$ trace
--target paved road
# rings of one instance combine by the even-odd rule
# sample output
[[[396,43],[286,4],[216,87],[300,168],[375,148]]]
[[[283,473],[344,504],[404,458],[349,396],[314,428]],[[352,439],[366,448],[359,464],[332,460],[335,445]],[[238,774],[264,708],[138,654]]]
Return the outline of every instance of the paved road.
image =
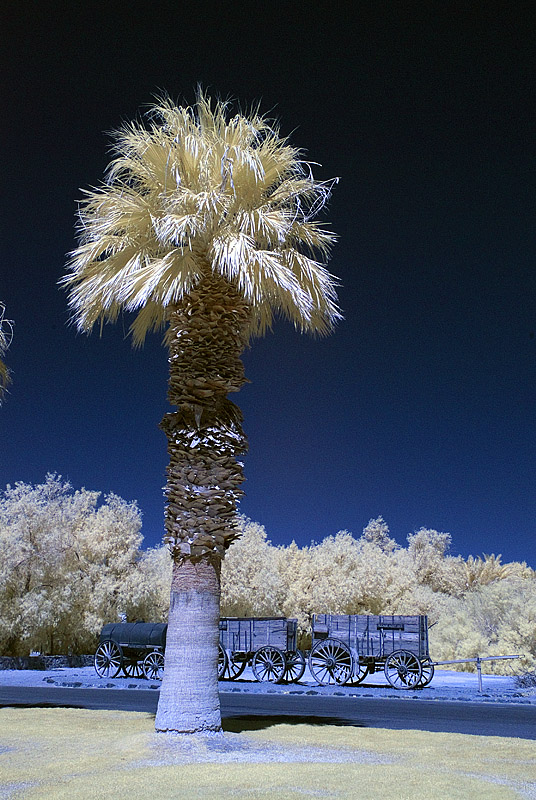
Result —
[[[536,706],[487,703],[426,701],[390,698],[386,699],[321,696],[220,692],[223,719],[234,719],[233,730],[242,718],[245,722],[251,717],[262,717],[280,721],[294,721],[302,716],[305,721],[318,721],[366,727],[379,727],[393,729],[414,729],[484,735],[492,735],[536,739]],[[0,706],[61,706],[155,712],[158,700],[158,691],[138,690],[3,686],[0,690]]]

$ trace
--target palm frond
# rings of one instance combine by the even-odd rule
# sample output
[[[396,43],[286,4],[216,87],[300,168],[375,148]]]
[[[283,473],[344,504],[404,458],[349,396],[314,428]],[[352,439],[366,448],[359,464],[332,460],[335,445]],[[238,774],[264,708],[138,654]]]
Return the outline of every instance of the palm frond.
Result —
[[[162,304],[152,301],[148,301],[140,310],[130,327],[130,331],[134,347],[141,347],[146,337],[147,333],[158,330],[164,327],[166,320],[165,308]]]
[[[147,266],[132,273],[123,283],[119,299],[128,311],[135,311],[144,307],[147,302],[151,301],[164,308],[177,303],[196,285],[200,277],[198,264],[192,254],[188,251],[182,253],[179,249],[167,253],[159,260],[153,260]]]
[[[89,331],[96,322],[113,321],[121,309],[138,312],[131,329],[136,343],[142,342],[146,333],[164,324],[168,308],[182,299],[210,270],[221,275],[242,292],[251,310],[251,335],[262,333],[271,325],[273,314],[282,314],[303,330],[326,333],[341,316],[337,304],[334,280],[324,266],[336,236],[314,219],[331,194],[332,182],[315,181],[310,163],[259,113],[231,115],[229,105],[199,93],[196,104],[188,107],[177,106],[170,98],[162,98],[150,109],[147,126],[137,121],[126,124],[115,135],[114,157],[101,186],[86,192],[79,211],[79,245],[70,255],[67,275],[60,281],[68,288],[71,314],[79,329]]]
[[[3,358],[12,341],[13,331],[13,323],[5,318],[5,308],[4,304],[0,302],[0,404],[7,388],[11,381],[11,376],[10,371],[4,362]]]

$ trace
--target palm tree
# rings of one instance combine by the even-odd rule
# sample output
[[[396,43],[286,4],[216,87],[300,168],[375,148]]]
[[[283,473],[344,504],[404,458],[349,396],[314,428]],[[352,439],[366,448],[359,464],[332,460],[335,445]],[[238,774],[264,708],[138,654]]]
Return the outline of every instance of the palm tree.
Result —
[[[10,372],[2,359],[11,342],[12,336],[12,327],[13,323],[5,318],[5,308],[4,304],[0,302],[0,405],[7,387],[11,381]]]
[[[167,470],[165,536],[173,561],[165,670],[156,719],[156,730],[187,732],[221,729],[217,679],[217,657],[221,559],[237,535],[236,508],[244,478],[239,457],[248,450],[239,408],[226,397],[245,383],[241,354],[251,338],[266,333],[277,313],[287,318],[303,331],[327,333],[339,317],[333,278],[315,255],[325,261],[335,236],[313,218],[330,195],[331,183],[315,182],[308,162],[258,113],[230,115],[227,103],[213,103],[200,91],[193,106],[181,108],[165,97],[152,107],[146,127],[140,122],[125,124],[116,134],[115,157],[109,167],[105,184],[87,193],[80,212],[79,245],[70,256],[70,271],[61,281],[70,288],[70,307],[79,330],[90,331],[95,323],[116,320],[121,310],[136,313],[131,330],[134,345],[141,345],[149,331],[164,328],[169,357],[169,402],[177,408],[160,422],[168,440],[169,466]]]

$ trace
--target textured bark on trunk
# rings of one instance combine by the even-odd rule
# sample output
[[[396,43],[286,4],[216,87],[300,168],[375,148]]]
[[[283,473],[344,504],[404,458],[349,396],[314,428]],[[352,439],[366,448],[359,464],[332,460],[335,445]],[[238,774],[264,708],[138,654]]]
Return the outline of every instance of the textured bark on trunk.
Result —
[[[165,658],[165,667],[155,723],[156,730],[186,733],[221,731],[221,719],[218,690],[217,659],[220,589],[219,570],[207,559],[194,563],[189,560],[174,564]]]
[[[242,296],[231,284],[207,270],[199,285],[170,311],[166,340],[169,350],[170,376],[168,398],[177,410],[164,416],[161,425],[167,436],[170,461],[167,471],[165,537],[174,561],[163,680],[156,719],[156,730],[187,733],[221,730],[217,675],[219,630],[220,567],[224,552],[236,536],[236,502],[243,493],[240,487],[244,479],[242,465],[236,458],[247,451],[247,441],[241,426],[242,412],[226,397],[229,392],[238,391],[245,382],[241,354],[246,344],[245,334],[250,312]]]

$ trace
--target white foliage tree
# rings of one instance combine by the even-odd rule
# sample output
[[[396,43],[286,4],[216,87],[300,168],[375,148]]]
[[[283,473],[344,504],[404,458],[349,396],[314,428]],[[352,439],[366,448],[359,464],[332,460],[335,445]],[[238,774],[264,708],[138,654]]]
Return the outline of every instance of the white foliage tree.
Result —
[[[33,485],[20,482],[7,488],[0,497],[0,652],[5,655],[27,655],[32,649],[51,654],[90,652],[94,649],[96,636],[104,623],[115,620],[122,601],[121,590],[123,580],[136,570],[141,540],[141,516],[136,503],[128,503],[115,495],[107,495],[98,507],[99,493],[85,490],[74,491],[70,483],[50,473],[43,484]]]
[[[227,554],[222,566],[222,583],[221,612],[222,616],[280,616],[285,594],[285,588],[277,567],[277,550],[272,546],[262,525],[240,516],[239,525],[241,536]]]
[[[389,536],[389,527],[381,515],[378,518],[369,520],[367,526],[363,529],[362,538],[365,541],[375,545],[385,552],[391,552],[397,548],[397,542]]]
[[[159,546],[141,552],[135,569],[127,574],[119,590],[121,612],[126,616],[128,621],[134,621],[138,619],[154,622],[166,622],[168,617],[170,596],[169,587],[172,565],[167,547]]]
[[[284,598],[281,608],[282,615],[288,618],[296,618],[298,622],[298,634],[299,646],[305,648],[310,646],[310,636],[312,616],[314,612],[312,594],[312,586],[314,578],[311,566],[311,547],[300,548],[293,540],[290,545],[277,547],[277,568],[283,584]]]
[[[522,668],[536,669],[536,580],[534,576],[529,578],[510,577],[480,586],[473,591],[468,592],[463,598],[449,598],[444,602],[443,613],[439,614],[437,626],[433,628],[434,657],[440,659],[472,658],[477,656],[518,654],[523,656]],[[509,674],[519,666],[508,661],[498,661],[485,664],[486,671],[501,674]],[[474,665],[460,665],[460,669],[474,670]]]
[[[465,587],[465,578],[463,564],[463,559],[448,555],[452,539],[449,533],[439,532],[432,529],[422,528],[407,537],[408,545],[405,555],[407,559],[407,570],[413,572],[419,584],[429,586],[433,591],[456,595],[462,593]]]

